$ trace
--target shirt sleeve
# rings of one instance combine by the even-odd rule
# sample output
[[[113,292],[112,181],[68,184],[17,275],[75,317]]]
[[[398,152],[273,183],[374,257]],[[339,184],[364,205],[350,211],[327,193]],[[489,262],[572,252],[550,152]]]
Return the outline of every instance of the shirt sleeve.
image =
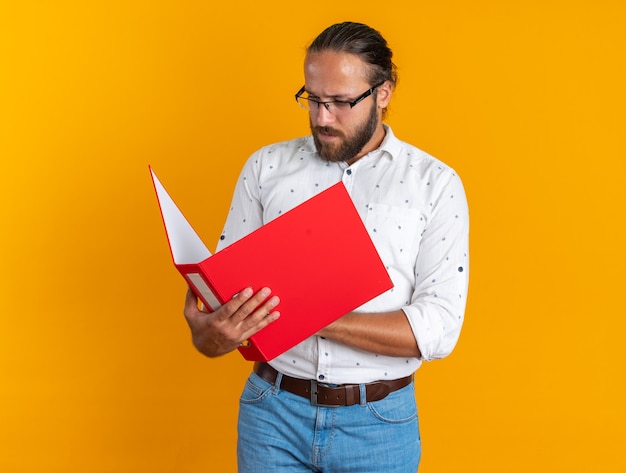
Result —
[[[461,180],[452,170],[448,179],[432,203],[432,210],[421,240],[415,267],[415,286],[410,304],[403,308],[411,326],[421,353],[421,359],[426,361],[443,358],[451,353],[458,340],[463,322],[467,296],[469,269],[469,219],[467,201]]]
[[[261,201],[261,185],[259,181],[259,169],[260,151],[256,151],[248,160],[245,164],[240,174],[236,184],[226,222],[217,245],[218,251],[242,238],[263,225],[263,207]]]

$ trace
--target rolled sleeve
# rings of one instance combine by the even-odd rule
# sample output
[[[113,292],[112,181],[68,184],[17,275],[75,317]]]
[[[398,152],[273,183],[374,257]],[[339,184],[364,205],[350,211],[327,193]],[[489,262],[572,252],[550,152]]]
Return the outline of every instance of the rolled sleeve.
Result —
[[[421,359],[426,361],[443,358],[451,353],[458,341],[463,323],[467,297],[469,269],[469,219],[467,202],[462,183],[456,174],[452,172],[451,177],[433,202],[433,206],[429,221],[422,236],[415,267],[415,286],[410,304],[403,308],[412,329],[421,353]]]

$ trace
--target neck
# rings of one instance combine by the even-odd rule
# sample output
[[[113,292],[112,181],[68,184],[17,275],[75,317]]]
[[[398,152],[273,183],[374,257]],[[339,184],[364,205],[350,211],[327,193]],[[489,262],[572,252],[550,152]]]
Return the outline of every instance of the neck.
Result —
[[[379,124],[376,129],[376,130],[369,141],[355,157],[347,161],[346,161],[348,165],[352,165],[362,157],[375,150],[379,148],[385,137],[386,133],[381,121]]]

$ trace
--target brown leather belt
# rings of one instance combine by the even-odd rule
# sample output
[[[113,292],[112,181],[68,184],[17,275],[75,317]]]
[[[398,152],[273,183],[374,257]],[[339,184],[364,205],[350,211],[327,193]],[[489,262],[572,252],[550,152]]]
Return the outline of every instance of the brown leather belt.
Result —
[[[361,403],[359,384],[327,385],[319,383],[314,380],[301,379],[283,375],[280,384],[281,389],[311,400],[311,405],[320,406],[349,406]],[[390,381],[377,381],[365,384],[366,402],[372,402],[382,400],[390,393],[400,389],[410,384],[413,379],[413,375]],[[256,362],[254,366],[254,372],[268,383],[275,383],[279,372],[268,364]]]

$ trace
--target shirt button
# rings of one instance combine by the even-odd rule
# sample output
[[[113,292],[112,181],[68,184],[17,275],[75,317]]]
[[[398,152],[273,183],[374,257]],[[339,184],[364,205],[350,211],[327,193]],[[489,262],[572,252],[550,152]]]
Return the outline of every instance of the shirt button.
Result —
[[[325,377],[323,374],[320,374],[318,377],[319,380],[322,381],[326,378]]]
[[[351,175],[352,174],[352,170],[351,169],[347,169],[346,171],[347,175]]]

